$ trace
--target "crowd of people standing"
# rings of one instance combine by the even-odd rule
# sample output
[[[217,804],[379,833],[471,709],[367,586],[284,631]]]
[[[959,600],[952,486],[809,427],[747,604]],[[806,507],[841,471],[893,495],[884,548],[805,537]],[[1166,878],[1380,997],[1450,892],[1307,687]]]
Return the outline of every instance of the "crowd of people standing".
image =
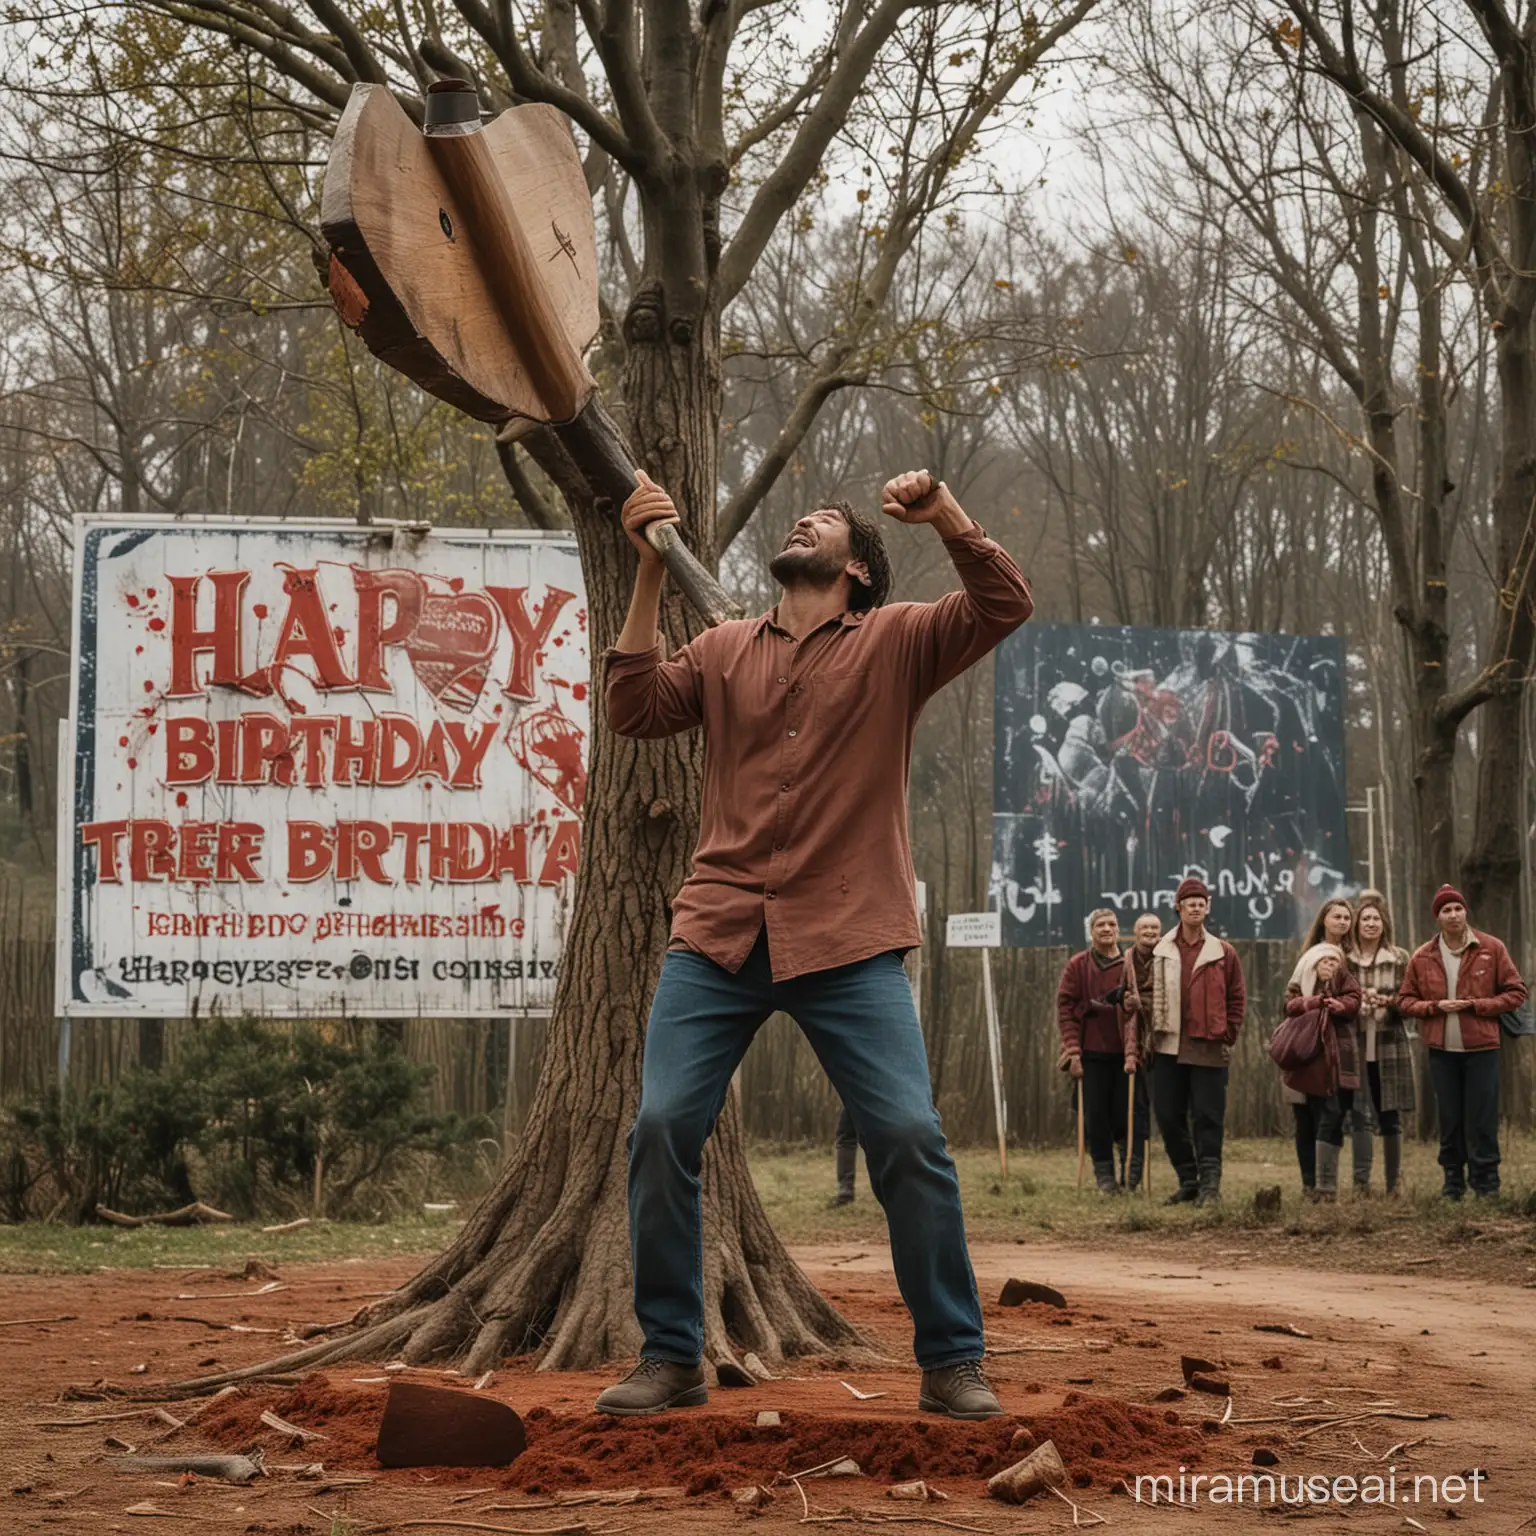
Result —
[[[1434,895],[1431,912],[1439,933],[1410,953],[1396,944],[1388,905],[1379,891],[1326,901],[1316,914],[1287,987],[1284,1014],[1270,1047],[1294,1118],[1296,1155],[1305,1199],[1336,1201],[1346,1136],[1352,1147],[1352,1181],[1357,1192],[1368,1192],[1378,1136],[1388,1195],[1401,1189],[1403,1120],[1416,1106],[1410,1026],[1416,1026],[1425,1049],[1439,1127],[1444,1196],[1495,1196],[1499,1188],[1498,1103],[1501,1036],[1516,1031],[1527,988],[1502,941],[1471,926],[1465,898],[1446,885]],[[1061,976],[1057,1001],[1061,1069],[1078,1082],[1083,1130],[1097,1188],[1108,1195],[1139,1185],[1143,1172],[1149,1103],[1178,1186],[1166,1203],[1207,1205],[1220,1201],[1225,1114],[1232,1051],[1245,1021],[1248,996],[1236,950],[1205,928],[1211,897],[1202,881],[1190,877],[1175,892],[1176,921],[1166,934],[1155,913],[1136,919],[1131,947],[1122,952],[1117,915],[1103,908],[1089,917],[1089,947],[1070,958]]]

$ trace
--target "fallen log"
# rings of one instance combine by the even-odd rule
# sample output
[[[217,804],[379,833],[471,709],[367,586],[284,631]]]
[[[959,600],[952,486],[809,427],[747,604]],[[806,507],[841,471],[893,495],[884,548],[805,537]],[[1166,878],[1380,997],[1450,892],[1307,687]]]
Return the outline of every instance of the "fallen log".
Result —
[[[260,1460],[240,1455],[189,1454],[158,1456],[125,1456],[106,1458],[106,1465],[115,1470],[133,1472],[191,1473],[197,1476],[213,1478],[240,1485],[246,1484],[266,1474]]]
[[[235,1217],[195,1200],[190,1204],[172,1211],[135,1216],[115,1211],[101,1204],[95,1205],[95,1216],[104,1222],[126,1228],[137,1228],[149,1225],[180,1227],[214,1223],[232,1223]]]

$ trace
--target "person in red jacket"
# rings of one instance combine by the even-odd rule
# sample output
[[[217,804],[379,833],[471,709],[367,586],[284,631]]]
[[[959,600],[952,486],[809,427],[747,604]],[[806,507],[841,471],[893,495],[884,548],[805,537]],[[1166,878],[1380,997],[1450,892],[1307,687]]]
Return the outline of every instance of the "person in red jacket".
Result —
[[[1432,912],[1441,932],[1411,955],[1398,996],[1399,1011],[1422,1021],[1421,1034],[1428,1051],[1430,1077],[1436,1099],[1440,1132],[1440,1157],[1446,1198],[1460,1201],[1469,1185],[1478,1197],[1496,1196],[1500,1188],[1498,1130],[1501,1015],[1514,1012],[1524,1003],[1528,989],[1501,940],[1470,927],[1465,898],[1450,885],[1443,885],[1433,897]]]
[[[1246,1014],[1246,992],[1241,964],[1231,945],[1205,930],[1210,891],[1199,878],[1184,878],[1174,896],[1180,923],[1153,950],[1152,1040],[1155,1060],[1152,1077],[1152,1102],[1168,1156],[1179,1178],[1179,1188],[1166,1204],[1220,1202],[1224,1125],[1230,1055]]]
[[[1127,1077],[1135,1070],[1134,1035],[1129,1055],[1120,1003],[1125,987],[1125,960],[1120,951],[1118,918],[1112,909],[1100,908],[1089,916],[1090,947],[1072,956],[1062,972],[1058,988],[1057,1007],[1061,1046],[1060,1067],[1083,1084],[1084,1133],[1099,1192],[1112,1195],[1120,1192],[1121,1184],[1116,1165],[1116,1146],[1121,1147],[1121,1165],[1133,1190],[1139,1183],[1145,1150],[1145,1126],[1135,1129],[1136,1145],[1127,1152],[1124,1146],[1127,1121]]]

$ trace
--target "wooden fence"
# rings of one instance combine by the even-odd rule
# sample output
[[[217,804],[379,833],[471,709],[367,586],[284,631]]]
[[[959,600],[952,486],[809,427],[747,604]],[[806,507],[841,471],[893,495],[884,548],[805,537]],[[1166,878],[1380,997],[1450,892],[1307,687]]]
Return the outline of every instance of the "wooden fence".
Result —
[[[1009,1139],[1015,1144],[1060,1144],[1074,1137],[1073,1101],[1068,1081],[1057,1069],[1058,1047],[1054,1008],[1056,982],[1067,950],[995,951],[993,965],[1000,1018]],[[536,1089],[546,1027],[541,1021],[422,1020],[405,1023],[402,1042],[410,1057],[436,1066],[431,1109],[491,1118],[512,1133],[521,1127]],[[923,1017],[935,1094],[949,1138],[957,1144],[991,1144],[995,1136],[978,951],[929,947],[923,972]],[[48,914],[17,900],[14,888],[0,883],[0,1100],[37,1097],[56,1076],[59,1026],[53,1016],[53,944]],[[830,1142],[839,1104],[808,1044],[788,1018],[776,1015],[764,1028],[742,1066],[742,1101],[748,1136],[772,1142]],[[1226,1127],[1233,1136],[1288,1135],[1291,1121],[1265,1048],[1270,1023],[1277,1018],[1294,957],[1291,945],[1238,944],[1248,984],[1250,1017],[1233,1058]],[[149,1038],[136,1021],[80,1020],[73,1027],[70,1074],[77,1085],[110,1080],[137,1061]],[[1529,1129],[1536,1125],[1536,1051],[1528,1039],[1506,1044],[1502,1087],[1506,1123]],[[1433,1105],[1420,1058],[1418,1133],[1433,1134]],[[173,1021],[164,1028],[162,1049],[172,1056],[192,1022]]]

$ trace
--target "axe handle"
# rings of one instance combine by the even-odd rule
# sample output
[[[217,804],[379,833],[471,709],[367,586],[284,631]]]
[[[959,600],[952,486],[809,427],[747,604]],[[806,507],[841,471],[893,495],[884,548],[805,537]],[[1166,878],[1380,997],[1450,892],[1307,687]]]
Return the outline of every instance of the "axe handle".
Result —
[[[637,472],[622,434],[599,400],[594,396],[574,420],[551,428],[598,497],[618,508],[638,485]],[[647,540],[656,551],[678,588],[710,627],[744,616],[741,607],[684,544],[674,525],[652,526],[646,530]]]

